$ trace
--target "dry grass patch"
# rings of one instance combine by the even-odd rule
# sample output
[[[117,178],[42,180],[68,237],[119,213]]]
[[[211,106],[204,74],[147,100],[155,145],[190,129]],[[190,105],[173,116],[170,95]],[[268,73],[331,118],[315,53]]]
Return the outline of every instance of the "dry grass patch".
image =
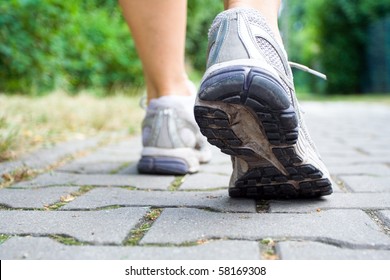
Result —
[[[103,98],[95,97],[89,94],[81,94],[73,96],[57,92],[46,96],[40,97],[17,96],[0,94],[1,109],[0,114],[0,162],[14,159],[25,153],[41,147],[46,147],[59,142],[75,139],[82,139],[96,135],[103,132],[125,132],[132,134],[139,132],[141,123],[144,113],[139,104],[140,96],[133,96],[117,95]]]

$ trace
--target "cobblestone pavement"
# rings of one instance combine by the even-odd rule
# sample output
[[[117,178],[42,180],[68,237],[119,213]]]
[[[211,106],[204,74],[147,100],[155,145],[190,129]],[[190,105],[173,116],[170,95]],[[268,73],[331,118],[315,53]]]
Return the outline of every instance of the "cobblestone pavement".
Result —
[[[103,144],[97,139],[62,144],[30,155],[18,161],[0,164],[3,186],[0,190],[0,259],[390,259],[390,106],[359,103],[304,103],[305,115],[312,135],[334,179],[334,194],[320,199],[304,200],[258,201],[246,199],[230,199],[226,191],[231,170],[229,157],[214,150],[212,163],[202,166],[200,173],[186,176],[154,176],[137,174],[136,165],[141,147],[140,137],[119,140]],[[8,174],[17,174],[28,168],[32,170],[47,170],[33,177],[11,185],[4,186]]]

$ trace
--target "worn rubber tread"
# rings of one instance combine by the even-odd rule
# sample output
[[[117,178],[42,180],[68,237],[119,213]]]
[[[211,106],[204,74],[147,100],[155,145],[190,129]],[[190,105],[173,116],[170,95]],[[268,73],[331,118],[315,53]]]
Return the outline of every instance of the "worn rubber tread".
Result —
[[[234,197],[245,197],[261,199],[282,199],[316,197],[332,194],[331,181],[323,177],[322,172],[310,164],[304,164],[302,159],[297,155],[293,146],[298,140],[298,125],[295,111],[279,82],[263,71],[249,67],[240,66],[221,69],[215,72],[203,82],[199,91],[199,100],[231,104],[244,106],[253,113],[254,118],[272,148],[272,152],[288,173],[284,174],[272,165],[261,167],[251,167],[244,175],[237,179],[234,186],[229,188],[229,196]],[[210,143],[220,148],[223,153],[246,160],[247,162],[255,160],[259,157],[253,150],[245,146],[239,136],[235,134],[232,127],[234,126],[228,113],[211,105],[197,105],[194,109],[195,118],[202,132],[207,138]]]
[[[265,132],[270,142],[275,145],[295,144],[298,138],[298,123],[294,109],[284,91],[283,86],[268,73],[253,67],[248,67],[241,66],[237,67],[229,67],[215,72],[202,83],[199,93],[199,99],[206,101],[220,101],[231,104],[240,104],[251,110],[257,117],[257,121],[259,125]],[[198,118],[202,115],[198,113]]]

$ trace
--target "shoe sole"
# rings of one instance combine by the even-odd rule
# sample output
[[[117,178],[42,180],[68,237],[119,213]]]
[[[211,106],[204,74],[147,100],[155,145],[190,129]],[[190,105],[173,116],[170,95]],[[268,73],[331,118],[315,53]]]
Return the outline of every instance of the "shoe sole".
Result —
[[[283,86],[276,80],[272,78],[272,75],[263,70],[252,67],[236,67],[232,66],[215,72],[202,83],[199,93],[199,99],[206,101],[221,101],[226,103],[243,105],[253,110],[256,115],[257,121],[259,125],[261,124],[270,143],[275,145],[290,144],[295,144],[298,137],[298,122],[296,117],[294,108],[283,90]]]
[[[195,118],[202,132],[207,138],[210,143],[220,148],[222,152],[240,158],[248,164],[248,171],[235,182],[235,186],[229,188],[229,196],[234,197],[251,197],[268,199],[275,198],[315,197],[328,195],[332,192],[330,179],[323,178],[323,173],[313,165],[305,164],[294,148],[298,138],[298,123],[295,111],[281,84],[267,71],[257,67],[243,66],[230,66],[214,71],[203,82],[200,88],[196,105],[194,109]],[[238,131],[239,127],[243,128],[248,127],[245,131]],[[268,160],[269,164],[264,165],[264,159]],[[244,118],[245,126],[241,125]],[[263,162],[260,167],[258,162]]]
[[[190,169],[186,161],[178,158],[161,157],[157,157],[143,156],[139,161],[137,166],[139,173],[146,174],[150,174],[173,175],[184,175],[190,173]]]
[[[199,171],[200,165],[199,164],[209,162],[211,155],[207,150],[196,150],[192,148],[170,148],[172,149],[153,147],[144,147],[141,154],[141,158],[139,161],[137,166],[139,173],[150,174],[175,175],[182,175],[195,173]]]

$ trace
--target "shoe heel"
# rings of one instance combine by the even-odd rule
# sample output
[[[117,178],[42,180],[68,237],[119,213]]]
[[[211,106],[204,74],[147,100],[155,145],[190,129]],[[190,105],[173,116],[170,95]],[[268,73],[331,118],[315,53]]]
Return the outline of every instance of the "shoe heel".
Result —
[[[188,163],[182,159],[177,158],[161,157],[155,157],[143,156],[139,161],[137,166],[139,173],[144,174],[151,174],[174,175],[184,175],[190,173]]]
[[[298,138],[298,123],[295,111],[283,87],[278,80],[274,78],[272,74],[261,68],[249,66],[229,66],[217,70],[210,74],[203,82],[200,88],[198,96],[200,101],[221,102],[228,104],[238,104],[250,110],[253,114],[257,124],[264,133],[270,144],[277,146],[284,145],[292,145],[296,143]],[[210,134],[208,128],[217,132],[222,128],[227,129],[233,124],[229,124],[229,117],[225,112],[220,110],[216,111],[212,109],[212,102],[209,108],[195,108],[195,115],[199,126],[206,132],[205,136],[214,142],[215,136],[219,139],[218,135]],[[213,123],[215,119],[223,121],[224,126],[218,127]],[[233,140],[236,142],[239,137],[231,135]]]

